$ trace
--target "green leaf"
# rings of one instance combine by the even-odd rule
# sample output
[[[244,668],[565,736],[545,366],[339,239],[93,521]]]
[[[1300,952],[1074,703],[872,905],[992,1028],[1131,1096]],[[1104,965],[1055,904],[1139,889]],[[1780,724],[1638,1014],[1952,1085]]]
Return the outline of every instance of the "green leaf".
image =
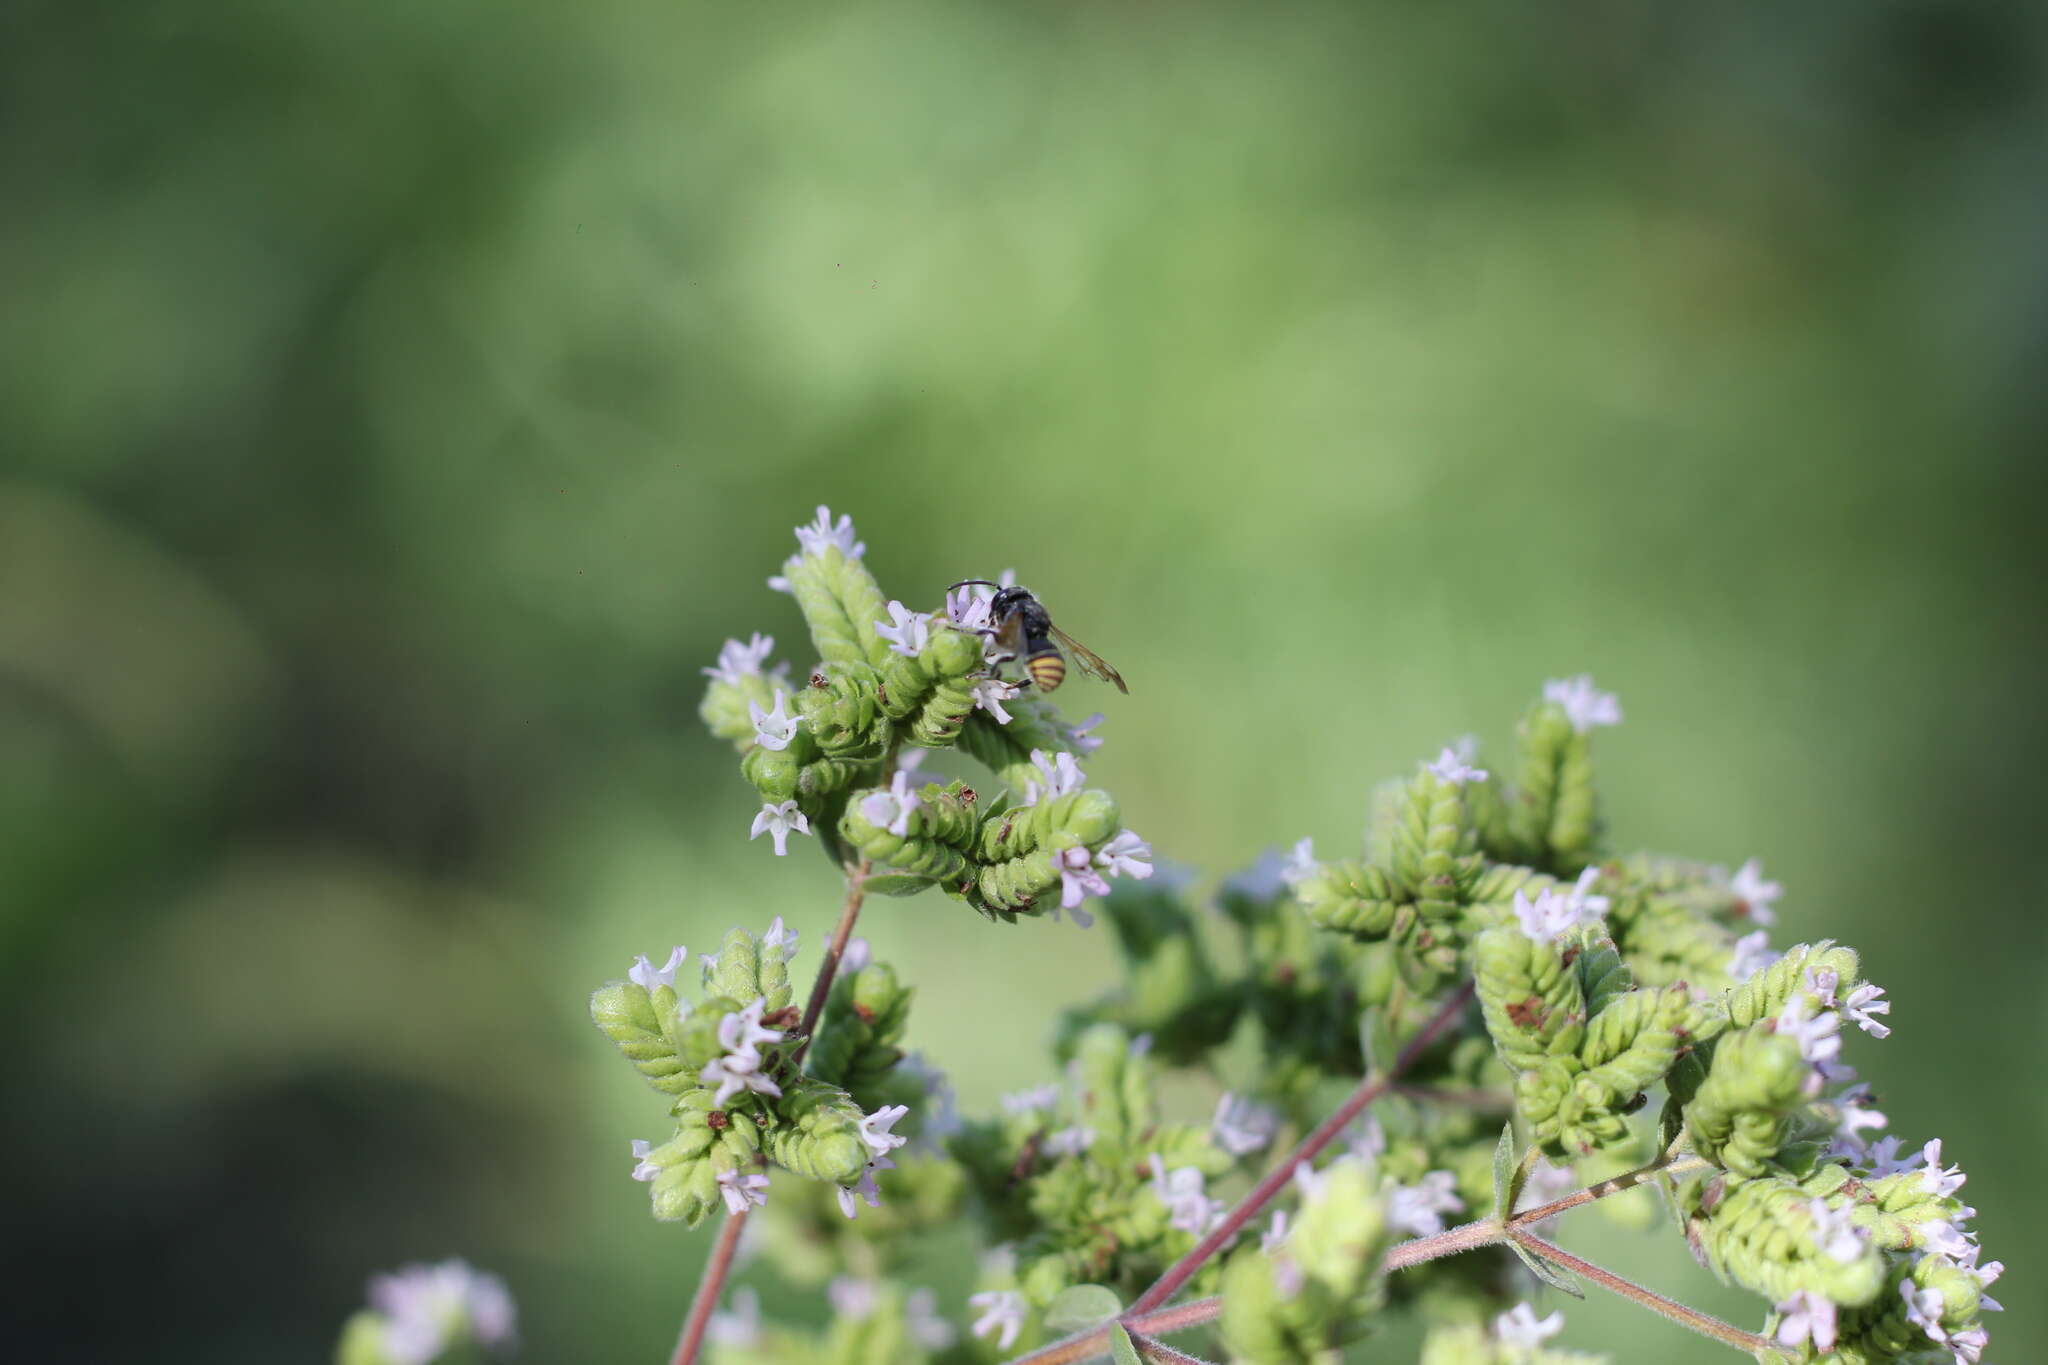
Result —
[[[1071,1286],[1056,1296],[1045,1310],[1044,1323],[1048,1331],[1064,1334],[1090,1329],[1114,1318],[1122,1311],[1123,1305],[1118,1295],[1106,1286],[1091,1284]]]
[[[1120,1324],[1112,1324],[1110,1339],[1114,1365],[1142,1365],[1141,1359],[1127,1330]]]
[[[1514,1188],[1517,1163],[1514,1156],[1513,1122],[1509,1120],[1504,1126],[1495,1150],[1492,1163],[1495,1218],[1503,1224],[1511,1216],[1516,1193]]]
[[[1507,1243],[1521,1261],[1543,1282],[1575,1298],[1581,1299],[1585,1297],[1575,1278],[1567,1272],[1536,1255],[1520,1241],[1511,1237]]]

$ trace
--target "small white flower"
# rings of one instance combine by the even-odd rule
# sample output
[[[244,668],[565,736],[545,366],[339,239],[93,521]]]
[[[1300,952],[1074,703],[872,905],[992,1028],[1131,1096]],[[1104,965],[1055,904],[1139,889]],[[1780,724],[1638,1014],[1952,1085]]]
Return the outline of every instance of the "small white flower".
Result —
[[[1562,707],[1575,730],[1583,734],[1598,726],[1613,726],[1622,723],[1622,712],[1615,694],[1596,690],[1590,675],[1581,674],[1572,678],[1545,682],[1544,699]]]
[[[1263,851],[1253,865],[1232,874],[1224,879],[1221,889],[1225,896],[1239,898],[1256,903],[1270,901],[1281,895],[1289,885],[1285,875],[1288,864],[1277,851],[1269,848]]]
[[[1540,1348],[1543,1343],[1563,1330],[1564,1320],[1561,1310],[1538,1320],[1531,1305],[1524,1300],[1507,1312],[1495,1318],[1493,1326],[1496,1338],[1504,1345],[1532,1350]]]
[[[758,742],[764,748],[777,751],[785,750],[793,740],[801,722],[786,712],[786,695],[780,687],[773,694],[774,706],[773,710],[764,710],[753,700],[748,703]]]
[[[1570,895],[1553,890],[1542,890],[1532,902],[1522,890],[1516,890],[1512,902],[1513,910],[1522,933],[1533,942],[1548,945],[1579,925],[1583,918],[1583,907],[1575,904]]]
[[[1034,805],[1079,791],[1085,783],[1085,776],[1070,753],[1062,752],[1051,754],[1034,748],[1029,760],[1045,781],[1027,780],[1024,805]]]
[[[1902,1144],[1902,1139],[1895,1135],[1879,1139],[1872,1143],[1862,1162],[1869,1167],[1872,1179],[1879,1179],[1910,1169],[1915,1163],[1914,1159],[1901,1160],[1898,1154]]]
[[[1948,1336],[1941,1324],[1941,1317],[1946,1305],[1943,1296],[1938,1289],[1917,1287],[1911,1279],[1901,1280],[1899,1288],[1906,1305],[1906,1315],[1909,1321],[1921,1327],[1927,1336],[1939,1344],[1946,1344]]]
[[[735,1094],[750,1091],[774,1097],[781,1096],[780,1088],[764,1071],[765,1063],[759,1052],[760,1044],[779,1042],[783,1036],[779,1030],[762,1026],[761,1019],[766,999],[757,998],[741,1011],[728,1014],[720,1020],[717,1035],[721,1046],[727,1049],[726,1054],[707,1063],[700,1072],[700,1082],[718,1087],[713,1101],[723,1108]]]
[[[1921,1184],[1924,1191],[1937,1197],[1950,1195],[1965,1184],[1967,1177],[1961,1171],[1959,1166],[1944,1169],[1941,1164],[1943,1143],[1941,1139],[1934,1139],[1926,1143],[1921,1151],[1924,1168],[1921,1174]]]
[[[945,611],[949,621],[961,630],[976,631],[989,628],[991,596],[978,585],[969,584],[950,590],[945,598]]]
[[[861,936],[849,940],[840,960],[840,972],[849,974],[861,971],[872,961],[872,949],[869,941]]]
[[[1582,870],[1573,887],[1562,895],[1580,923],[1593,923],[1605,916],[1612,902],[1609,897],[1590,894],[1590,889],[1600,876],[1600,869],[1594,865]]]
[[[714,1345],[732,1348],[750,1348],[759,1344],[761,1321],[759,1294],[751,1287],[742,1287],[732,1292],[730,1311],[714,1311],[707,1322],[706,1335]]]
[[[796,801],[792,799],[779,804],[765,803],[753,822],[749,839],[756,838],[765,831],[769,833],[777,856],[785,856],[787,841],[791,832],[810,834],[809,820],[798,810]]]
[[[761,950],[764,958],[770,953],[779,952],[782,962],[789,962],[797,954],[800,931],[787,929],[782,917],[778,915],[772,920],[768,930],[761,940]]]
[[[1216,1144],[1234,1156],[1242,1156],[1266,1147],[1278,1131],[1280,1117],[1274,1110],[1227,1092],[1219,1100],[1212,1122],[1211,1137]]]
[[[785,594],[793,594],[793,586],[788,575],[789,567],[799,562],[793,557],[785,567],[785,573],[770,576],[766,580],[766,585],[772,591]]]
[[[1023,1294],[1014,1290],[976,1292],[968,1298],[970,1306],[981,1313],[971,1326],[972,1334],[978,1338],[998,1333],[997,1350],[1008,1351],[1021,1330],[1028,1310],[1028,1304]]]
[[[877,624],[876,633],[879,637],[890,642],[891,652],[908,657],[918,657],[929,642],[930,634],[930,617],[907,610],[900,601],[891,600],[887,605],[888,619]]]
[[[1428,1172],[1415,1186],[1393,1186],[1387,1195],[1387,1216],[1389,1226],[1410,1232],[1414,1236],[1434,1236],[1445,1230],[1442,1214],[1463,1211],[1463,1201],[1455,1194],[1455,1175],[1446,1169]]]
[[[1837,1308],[1831,1300],[1803,1289],[1775,1306],[1782,1319],[1775,1339],[1786,1348],[1794,1348],[1811,1339],[1817,1352],[1826,1353],[1834,1349],[1837,1333]]]
[[[766,657],[773,649],[773,638],[755,633],[745,645],[734,639],[728,639],[721,649],[716,666],[702,669],[703,674],[723,683],[738,684],[743,678],[760,674]]]
[[[849,1276],[837,1276],[830,1281],[827,1288],[828,1301],[837,1315],[855,1321],[865,1320],[873,1314],[876,1305],[878,1285],[873,1281]]]
[[[1729,965],[1729,973],[1738,982],[1745,980],[1779,960],[1783,955],[1769,948],[1766,931],[1759,929],[1738,939]]]
[[[1782,885],[1764,879],[1759,859],[1751,858],[1743,863],[1730,882],[1729,889],[1738,901],[1737,915],[1745,915],[1759,926],[1771,926],[1776,922],[1775,903],[1782,895]]]
[[[1168,1209],[1170,1225],[1198,1236],[1205,1235],[1224,1214],[1224,1206],[1206,1195],[1204,1173],[1192,1166],[1178,1168],[1168,1173],[1159,1154],[1148,1157],[1152,1173],[1151,1190]]]
[[[729,1212],[735,1214],[744,1213],[749,1207],[766,1204],[767,1200],[766,1190],[770,1182],[767,1175],[761,1173],[743,1174],[735,1169],[718,1172],[715,1178]]]
[[[1888,1037],[1891,1032],[1890,1028],[1871,1017],[1876,1014],[1889,1014],[1892,1002],[1881,998],[1885,995],[1882,988],[1866,983],[1854,988],[1843,1001],[1841,1007],[1842,1013],[1873,1037],[1880,1039]]]
[[[1071,728],[1068,733],[1070,741],[1075,752],[1085,755],[1101,748],[1104,742],[1102,738],[1089,733],[1106,719],[1104,713],[1097,712],[1091,715],[1078,725]]]
[[[1441,780],[1454,786],[1460,786],[1469,781],[1485,781],[1489,775],[1487,771],[1471,767],[1454,748],[1445,746],[1435,763],[1425,762],[1423,766]]]
[[[1988,1332],[1980,1326],[1959,1331],[1950,1335],[1947,1342],[1957,1365],[1979,1365],[1984,1349],[1988,1346]]]
[[[1295,844],[1280,872],[1281,880],[1289,887],[1296,886],[1320,870],[1320,865],[1314,857],[1312,838],[1304,838]]]
[[[1947,1256],[1953,1260],[1967,1254],[1974,1245],[1969,1235],[1962,1232],[1955,1222],[1947,1220],[1929,1220],[1916,1228],[1921,1247],[1925,1252]],[[1962,1217],[1974,1215],[1974,1209],[1965,1209]]]
[[[1056,1156],[1072,1156],[1084,1154],[1094,1142],[1096,1131],[1092,1128],[1078,1125],[1061,1129],[1050,1134],[1045,1140],[1044,1147],[1047,1152]]]
[[[1096,851],[1094,862],[1112,877],[1128,876],[1141,880],[1151,877],[1154,871],[1151,845],[1134,832],[1127,829],[1122,831]]]
[[[908,817],[923,805],[921,798],[909,788],[909,775],[899,771],[892,778],[890,787],[867,796],[861,803],[861,816],[872,825],[900,837],[906,837]]]
[[[510,1345],[515,1335],[516,1308],[503,1281],[456,1258],[439,1263],[406,1265],[393,1274],[372,1276],[367,1293],[372,1307],[386,1318],[384,1350],[399,1365],[424,1365],[442,1353],[458,1335],[472,1335],[480,1344],[493,1348]]]
[[[651,992],[662,986],[675,990],[677,970],[687,961],[688,951],[685,947],[676,946],[665,965],[657,970],[646,955],[637,955],[628,974],[630,980]]]
[[[881,1207],[881,1200],[875,1178],[875,1171],[895,1169],[896,1163],[885,1155],[873,1159],[864,1167],[859,1181],[854,1188],[838,1187],[835,1193],[845,1218],[852,1219],[856,1217],[859,1201],[864,1201],[869,1208]]]
[[[1038,1088],[1002,1094],[999,1100],[1004,1111],[1011,1115],[1025,1115],[1040,1110],[1050,1110],[1058,1104],[1060,1093],[1058,1084],[1049,1084]]]
[[[859,1125],[861,1139],[875,1157],[881,1157],[908,1142],[908,1136],[894,1134],[889,1129],[909,1113],[907,1104],[884,1107],[861,1118]]]
[[[956,1328],[937,1315],[937,1293],[929,1288],[919,1288],[911,1291],[905,1298],[905,1323],[908,1334],[915,1344],[927,1351],[942,1351],[951,1346],[957,1337]]]
[[[660,1174],[662,1167],[651,1160],[652,1144],[647,1140],[636,1139],[631,1141],[631,1151],[637,1163],[630,1174],[635,1181],[651,1182]]]
[[[1094,868],[1088,849],[1084,846],[1077,846],[1063,851],[1055,857],[1054,864],[1059,870],[1062,884],[1061,909],[1074,910],[1087,895],[1107,895],[1110,889],[1108,883]],[[1075,920],[1088,927],[1078,912]]]
[[[1843,1093],[1836,1101],[1838,1116],[1834,1131],[1834,1150],[1846,1154],[1858,1153],[1867,1146],[1868,1140],[1861,1135],[1861,1129],[1881,1129],[1888,1126],[1888,1116],[1868,1105],[1871,1097],[1868,1086],[1858,1085]]]
[[[816,518],[812,524],[796,528],[795,532],[804,555],[820,555],[827,549],[836,547],[850,559],[859,559],[864,555],[865,545],[854,538],[854,528],[850,516],[841,516],[835,524],[828,507],[821,505],[816,509]]]
[[[1375,1117],[1368,1113],[1361,1116],[1347,1127],[1344,1134],[1347,1146],[1347,1154],[1370,1165],[1376,1162],[1387,1150],[1387,1138],[1383,1127]]]
[[[1792,1038],[1798,1045],[1805,1060],[1817,1064],[1833,1062],[1840,1056],[1840,1015],[1828,1010],[1814,1011],[1814,1002],[1804,994],[1794,996],[1785,1012],[1776,1019],[1775,1029],[1780,1034]]]
[[[1309,1161],[1304,1160],[1296,1163],[1291,1173],[1291,1179],[1296,1187],[1297,1195],[1304,1205],[1320,1196],[1327,1176],[1315,1170]]]
[[[1815,1246],[1825,1254],[1841,1263],[1853,1262],[1861,1255],[1869,1239],[1869,1233],[1853,1224],[1851,1207],[1831,1208],[1823,1199],[1808,1200],[1808,1211],[1815,1221]]]
[[[725,1015],[720,1021],[717,1032],[720,1045],[732,1052],[744,1051],[757,1054],[760,1045],[777,1043],[783,1040],[783,1031],[761,1024],[767,1001],[762,997],[758,997],[739,1011]]]
[[[1008,725],[1012,718],[1002,703],[1014,698],[1021,689],[1022,683],[1014,683],[993,677],[977,681],[970,688],[970,695],[976,708],[987,711],[992,719],[1001,725]]]
[[[1261,1234],[1260,1249],[1262,1253],[1270,1256],[1277,1252],[1285,1243],[1289,1232],[1289,1215],[1285,1209],[1275,1209],[1267,1230]]]

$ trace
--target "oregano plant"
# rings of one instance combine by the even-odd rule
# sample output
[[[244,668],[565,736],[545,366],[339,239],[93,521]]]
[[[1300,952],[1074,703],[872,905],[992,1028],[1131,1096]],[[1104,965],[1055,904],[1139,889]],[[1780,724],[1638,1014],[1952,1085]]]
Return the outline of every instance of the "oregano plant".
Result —
[[[1222,880],[1210,915],[1082,767],[1101,740],[1029,685],[997,638],[988,585],[965,584],[926,611],[885,595],[848,520],[821,509],[770,586],[793,597],[815,658],[801,675],[771,662],[771,637],[726,642],[700,708],[758,801],[749,833],[778,858],[814,846],[845,876],[837,920],[735,926],[712,953],[646,955],[591,997],[593,1022],[657,1094],[629,1164],[656,1218],[717,1232],[672,1360],[690,1362],[1188,1361],[1202,1358],[1164,1339],[1207,1328],[1197,1345],[1255,1365],[1328,1363],[1398,1315],[1423,1324],[1423,1365],[1565,1365],[1605,1358],[1552,1348],[1564,1315],[1533,1300],[1595,1285],[1767,1365],[1979,1362],[2000,1263],[1983,1258],[1939,1139],[1906,1148],[1843,1057],[1848,1041],[1885,1038],[1890,1004],[1845,944],[1768,945],[1780,891],[1760,870],[1609,848],[1594,766],[1595,736],[1622,721],[1619,703],[1585,677],[1549,682],[1515,727],[1511,776],[1469,739],[1360,796],[1369,824],[1359,849],[1321,860],[1308,839]],[[909,1048],[926,1032],[911,983],[853,933],[877,899],[920,895],[960,901],[998,933],[1059,932],[1029,921],[1105,919],[1125,980],[1060,1017],[1043,1086],[1004,1096],[993,1113],[960,1115],[946,1080]],[[1751,1324],[1723,1322],[1559,1247],[1553,1225],[1595,1204],[1648,1235],[1680,1236],[1707,1271],[1758,1296]],[[980,1242],[979,1282],[962,1304],[905,1279],[920,1237],[966,1227]],[[756,1291],[730,1285],[744,1243],[788,1284],[813,1286],[832,1313],[822,1332],[764,1320]],[[369,1313],[350,1323],[349,1365],[430,1361]],[[448,1350],[495,1344],[451,1290],[437,1302]],[[1185,1113],[1161,1096],[1176,1071],[1214,1085],[1214,1109]],[[825,941],[805,990],[792,976],[806,934]],[[932,756],[964,760],[965,776],[927,774]]]

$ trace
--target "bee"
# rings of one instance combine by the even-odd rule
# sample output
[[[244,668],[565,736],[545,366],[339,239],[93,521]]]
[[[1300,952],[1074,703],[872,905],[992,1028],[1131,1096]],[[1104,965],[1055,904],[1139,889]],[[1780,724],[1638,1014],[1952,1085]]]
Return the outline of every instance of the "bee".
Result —
[[[985,580],[964,580],[953,585],[949,592],[970,585],[984,585],[998,589],[990,602],[991,635],[1006,657],[998,662],[1022,659],[1029,679],[1045,692],[1054,691],[1066,677],[1066,663],[1060,646],[1071,652],[1082,673],[1112,683],[1127,695],[1129,689],[1117,671],[1103,659],[1053,624],[1049,614],[1028,589],[1014,586],[1007,587]]]

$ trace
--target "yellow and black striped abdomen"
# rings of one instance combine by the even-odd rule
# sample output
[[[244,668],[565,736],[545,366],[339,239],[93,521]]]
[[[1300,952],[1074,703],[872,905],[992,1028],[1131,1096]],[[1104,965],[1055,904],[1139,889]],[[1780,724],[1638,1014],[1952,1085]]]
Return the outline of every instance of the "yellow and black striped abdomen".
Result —
[[[1066,674],[1066,666],[1064,658],[1056,648],[1047,647],[1026,659],[1026,668],[1031,678],[1041,691],[1050,693],[1060,685]]]

